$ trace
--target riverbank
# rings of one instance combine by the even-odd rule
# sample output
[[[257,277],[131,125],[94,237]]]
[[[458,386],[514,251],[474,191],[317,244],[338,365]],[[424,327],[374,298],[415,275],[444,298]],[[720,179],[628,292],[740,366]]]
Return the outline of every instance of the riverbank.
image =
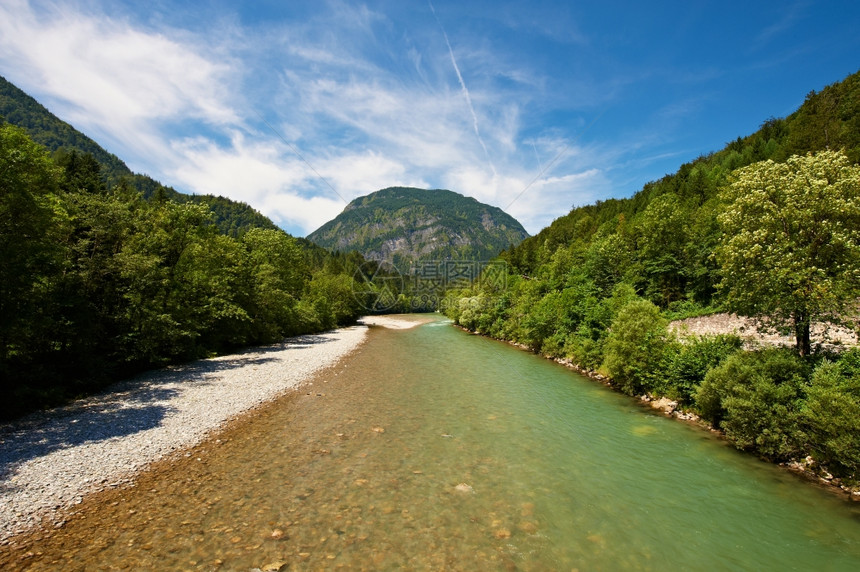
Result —
[[[851,501],[860,502],[860,488],[846,485],[839,479],[835,479],[830,473],[818,466],[810,456],[806,458],[783,463],[775,463],[779,466],[797,475],[803,479],[826,489]],[[723,439],[727,439],[724,431],[708,423],[692,410],[682,408],[678,402],[663,396],[655,396],[647,393],[633,397],[643,404],[669,417],[692,424],[702,429],[718,435]],[[568,359],[544,356],[616,391],[623,393],[620,389],[617,389],[611,379],[594,371],[583,368]]]
[[[134,485],[97,492],[72,509],[61,529],[37,529],[0,548],[0,570],[347,570],[444,569],[473,570],[670,569],[679,562],[692,569],[730,569],[809,568],[825,562],[838,569],[855,570],[860,559],[860,531],[853,524],[860,506],[847,505],[771,466],[741,455],[713,436],[639,412],[637,404],[532,354],[461,332],[435,317],[431,325],[405,330],[371,327],[361,348],[313,377],[306,385],[236,419],[198,445],[155,463],[135,477]]]
[[[834,477],[823,468],[817,465],[811,457],[784,463],[775,463],[780,467],[847,500],[860,502],[860,487],[846,484]],[[669,417],[698,427],[727,439],[724,431],[709,424],[692,410],[682,408],[678,402],[663,396],[657,396],[648,393],[632,397],[643,404]],[[552,356],[535,351],[527,345],[510,340],[498,339],[455,325],[459,329],[471,334],[496,339],[530,353],[537,353],[543,357],[564,366],[589,379],[623,394],[611,378],[596,371],[581,366],[571,359]],[[738,321],[733,318],[727,320],[725,315],[720,315],[710,319],[701,319],[691,327],[689,323],[673,323],[675,331],[682,335],[713,335],[717,333],[727,333],[738,334]],[[753,327],[739,330],[746,333],[745,340],[750,347],[766,345],[789,345],[767,333],[761,334]],[[842,332],[839,343],[850,347],[856,345],[856,338]],[[819,335],[825,330],[818,329]]]
[[[321,370],[331,366],[356,349],[365,341],[368,326],[411,327],[422,323],[409,317],[373,316],[362,319],[359,325],[319,334],[290,338],[281,343],[159,370],[111,386],[108,391],[50,411],[36,413],[14,422],[0,426],[0,543],[37,525],[60,526],[67,510],[81,503],[84,496],[102,490],[130,484],[138,473],[154,462],[185,450],[206,439],[232,419],[303,385]]]

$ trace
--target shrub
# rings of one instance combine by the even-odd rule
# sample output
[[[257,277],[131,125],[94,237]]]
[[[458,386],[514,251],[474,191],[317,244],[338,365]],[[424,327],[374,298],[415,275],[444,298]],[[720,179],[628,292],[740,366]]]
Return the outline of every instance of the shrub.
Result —
[[[571,358],[578,364],[586,368],[594,370],[601,366],[603,360],[605,339],[601,337],[594,339],[588,336],[578,335],[574,336],[570,336],[567,345],[567,350]]]
[[[787,458],[799,450],[797,424],[799,404],[806,377],[806,366],[802,359],[790,350],[781,347],[754,352],[737,352],[720,365],[709,371],[695,395],[697,407],[702,417],[725,430],[727,437],[740,449],[753,450],[765,457],[776,460]]]
[[[799,424],[807,445],[817,460],[838,477],[860,477],[860,376],[855,368],[857,355],[855,350],[837,363],[823,362],[814,370],[799,417]]]
[[[458,303],[458,312],[457,323],[468,330],[475,331],[481,314],[481,310],[483,299],[479,296],[472,296],[474,297],[461,298]]]
[[[546,356],[553,358],[566,356],[565,343],[566,345],[567,337],[564,332],[557,331],[543,341],[541,348],[541,353]]]
[[[717,313],[721,309],[711,306],[703,306],[691,300],[679,300],[670,303],[663,315],[671,321],[710,315]]]
[[[653,386],[653,381],[659,369],[668,340],[668,325],[657,307],[649,301],[640,299],[629,302],[619,310],[612,324],[605,348],[604,365],[609,374],[625,393],[633,395],[649,389]]]
[[[737,335],[715,335],[689,338],[686,343],[673,345],[667,359],[667,370],[661,386],[666,395],[688,405],[693,402],[695,393],[709,371],[720,364],[729,356],[741,349],[742,341]]]
[[[536,352],[541,350],[544,345],[544,341],[553,336],[558,330],[560,326],[560,318],[564,312],[561,294],[557,292],[550,292],[534,300],[524,317],[522,321],[524,341]]]

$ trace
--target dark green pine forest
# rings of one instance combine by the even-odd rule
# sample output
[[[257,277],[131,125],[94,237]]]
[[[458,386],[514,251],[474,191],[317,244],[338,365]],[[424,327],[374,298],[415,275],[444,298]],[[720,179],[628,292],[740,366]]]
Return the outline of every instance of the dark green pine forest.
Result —
[[[364,261],[359,254],[334,255],[304,240],[288,235],[251,207],[220,197],[183,195],[146,176],[134,174],[116,157],[50,113],[31,98],[0,77],[0,393],[0,418],[9,418],[95,391],[115,380],[152,367],[212,355],[248,345],[278,342],[285,336],[319,331],[355,321],[364,308],[353,294],[352,276]]]
[[[721,150],[682,165],[677,172],[649,183],[631,198],[609,200],[572,210],[536,235],[501,253],[508,274],[449,294],[445,301],[446,313],[463,327],[492,337],[517,342],[547,356],[563,359],[608,377],[618,389],[632,395],[666,396],[721,430],[739,448],[776,462],[800,462],[827,478],[856,482],[860,476],[860,351],[816,343],[810,333],[817,323],[840,324],[856,331],[860,286],[860,81],[860,72],[807,96],[801,107],[786,118],[768,118],[754,134],[731,141]],[[668,328],[670,320],[735,311],[794,338],[794,347],[751,347],[734,335],[678,336]]]

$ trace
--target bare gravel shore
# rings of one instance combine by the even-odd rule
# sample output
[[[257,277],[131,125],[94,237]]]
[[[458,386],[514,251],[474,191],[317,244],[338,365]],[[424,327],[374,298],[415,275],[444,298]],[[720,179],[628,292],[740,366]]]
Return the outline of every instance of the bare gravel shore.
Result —
[[[151,463],[170,454],[197,444],[232,418],[277,397],[311,379],[316,372],[331,365],[361,345],[369,329],[364,324],[321,334],[295,337],[278,344],[159,370],[115,385],[109,391],[48,412],[42,412],[0,427],[0,545],[13,536],[41,523],[44,518],[59,526],[66,510],[81,502],[85,494],[131,482],[135,474]],[[374,317],[365,319],[365,324],[392,327],[412,326],[420,323],[389,317]]]
[[[757,328],[757,323],[754,319],[725,313],[692,318],[671,322],[670,328],[682,337],[693,335],[735,334],[742,338],[748,345],[777,346],[793,346],[795,342],[795,337],[773,331],[762,331]],[[853,347],[858,344],[857,334],[848,328],[822,323],[812,323],[811,337],[813,345],[820,345],[827,349],[836,349]]]

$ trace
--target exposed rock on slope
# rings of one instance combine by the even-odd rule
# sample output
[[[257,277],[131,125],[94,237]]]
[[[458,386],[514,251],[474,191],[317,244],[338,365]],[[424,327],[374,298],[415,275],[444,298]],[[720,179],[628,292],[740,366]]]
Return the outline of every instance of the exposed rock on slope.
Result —
[[[308,239],[328,249],[343,251],[356,250],[369,259],[388,263],[404,269],[417,260],[489,260],[511,245],[519,244],[528,234],[520,223],[500,209],[448,190],[427,190],[414,188],[392,187],[353,200],[337,217],[309,235]]]

